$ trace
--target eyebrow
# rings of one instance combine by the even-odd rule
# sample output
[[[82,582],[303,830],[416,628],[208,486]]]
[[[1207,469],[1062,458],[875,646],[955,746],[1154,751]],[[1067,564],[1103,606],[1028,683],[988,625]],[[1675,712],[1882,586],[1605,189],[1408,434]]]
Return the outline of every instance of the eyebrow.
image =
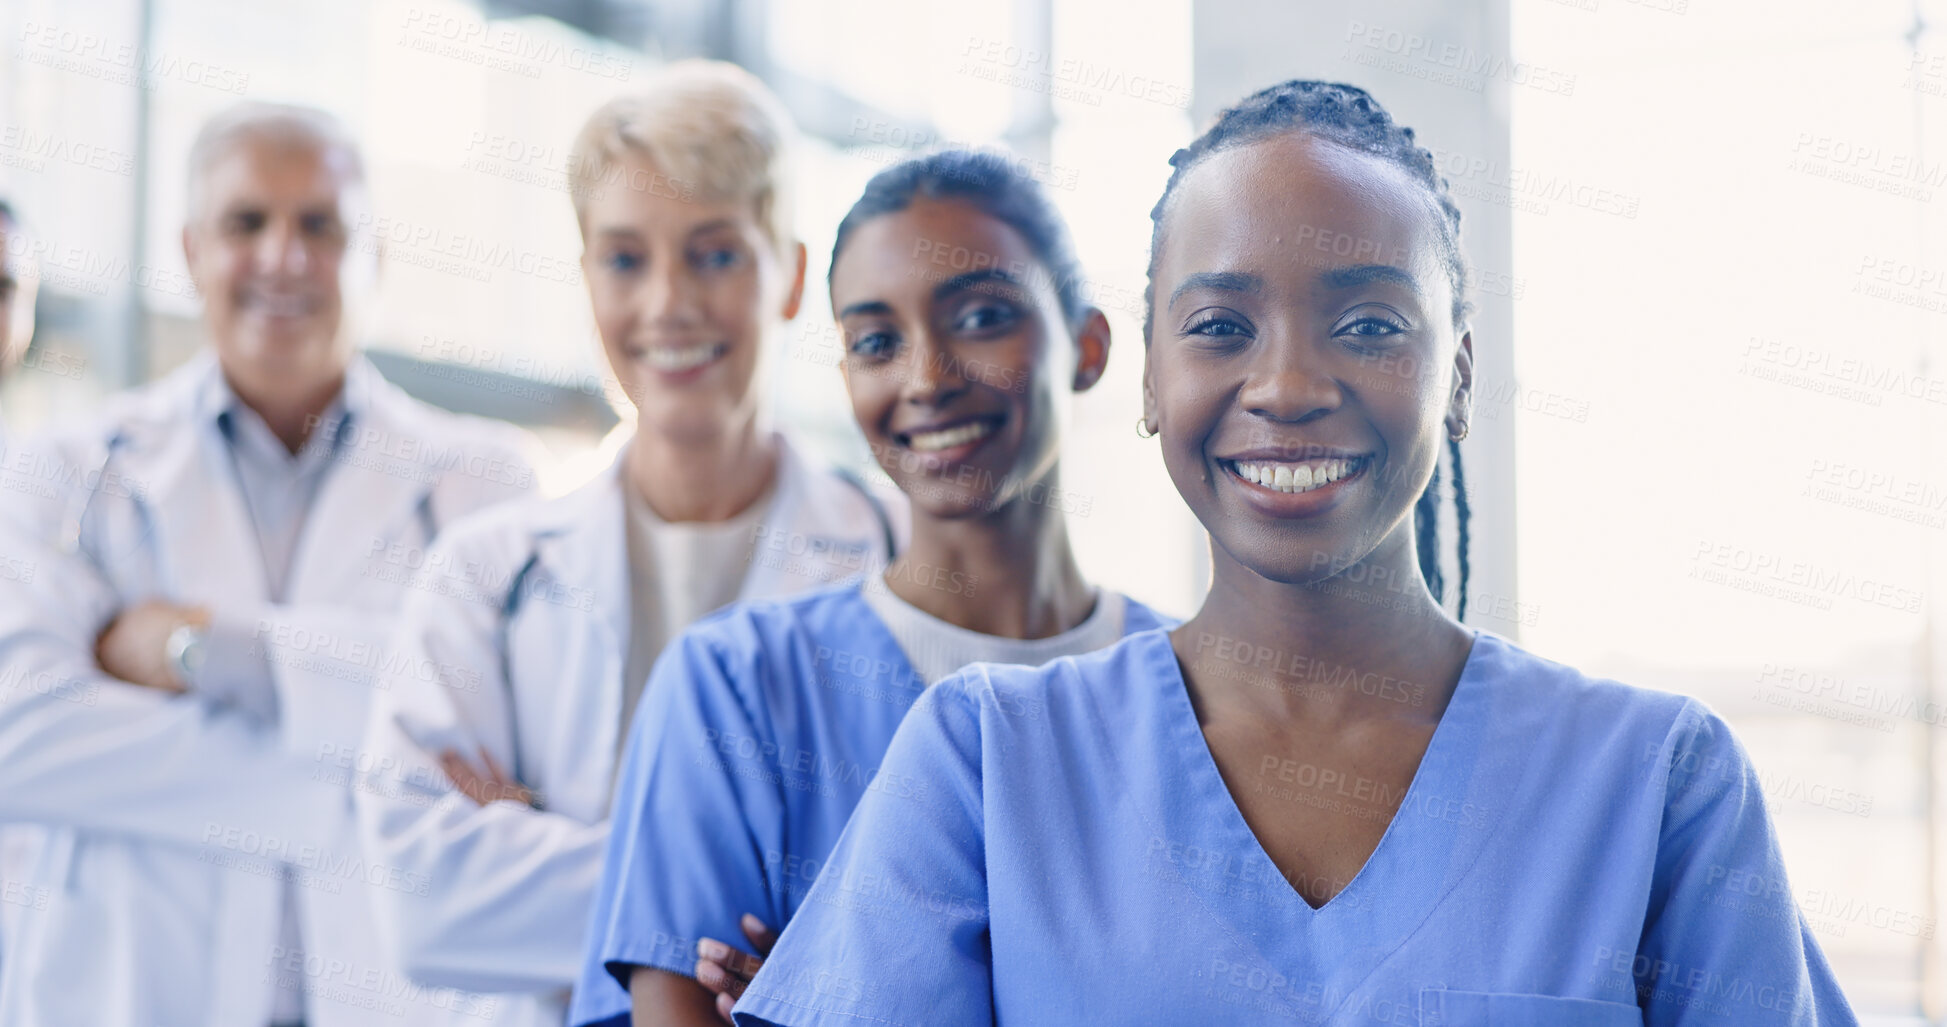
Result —
[[[1380,283],[1400,285],[1418,297],[1420,290],[1416,278],[1408,272],[1393,265],[1368,264],[1328,270],[1319,275],[1320,282],[1331,289],[1345,289],[1361,285]]]
[[[1262,280],[1256,275],[1238,272],[1199,272],[1187,275],[1171,294],[1167,306],[1172,306],[1187,292],[1199,289],[1255,294],[1262,290]]]
[[[693,239],[698,236],[709,232],[724,229],[736,229],[736,223],[730,219],[718,219],[694,227],[686,233],[686,239]],[[614,238],[639,239],[642,233],[632,226],[606,226],[595,230],[598,236]]]
[[[837,319],[842,319],[857,315],[881,316],[890,314],[892,310],[891,306],[883,301],[875,300],[870,300],[849,304],[838,312]]]
[[[953,276],[934,288],[933,297],[937,300],[961,291],[985,291],[981,287],[990,283],[1000,283],[1019,288],[1023,286],[1018,278],[1005,270],[995,268],[967,272]],[[838,312],[837,317],[841,319],[855,315],[884,315],[892,313],[892,307],[884,301],[869,300],[847,305]]]
[[[934,289],[933,296],[937,300],[958,292],[967,291],[982,291],[981,286],[996,282],[1019,288],[1023,287],[1019,279],[1007,271],[997,268],[990,268],[962,273],[949,278]]]

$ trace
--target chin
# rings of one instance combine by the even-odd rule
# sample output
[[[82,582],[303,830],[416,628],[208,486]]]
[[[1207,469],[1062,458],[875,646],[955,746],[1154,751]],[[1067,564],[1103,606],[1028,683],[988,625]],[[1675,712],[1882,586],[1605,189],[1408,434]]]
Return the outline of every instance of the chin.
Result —
[[[1267,580],[1287,585],[1306,585],[1325,582],[1346,569],[1350,558],[1348,554],[1330,551],[1301,543],[1279,548],[1274,541],[1252,540],[1236,547],[1219,538],[1218,543],[1236,563]]]
[[[647,430],[676,442],[703,442],[715,439],[724,432],[733,415],[734,407],[731,403],[685,393],[675,395],[648,393],[640,396],[638,404],[638,431]]]

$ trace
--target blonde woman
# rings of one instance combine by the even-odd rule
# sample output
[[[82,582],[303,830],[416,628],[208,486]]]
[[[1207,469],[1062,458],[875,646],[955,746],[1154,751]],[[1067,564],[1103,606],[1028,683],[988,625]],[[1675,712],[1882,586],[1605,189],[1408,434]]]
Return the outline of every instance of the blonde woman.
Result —
[[[733,600],[784,596],[883,567],[905,531],[905,514],[833,471],[815,468],[767,425],[756,382],[764,342],[798,311],[806,252],[793,236],[784,165],[790,122],[758,80],[728,64],[694,61],[670,65],[642,90],[615,99],[592,116],[573,148],[570,183],[585,244],[582,265],[608,362],[639,413],[635,434],[609,471],[571,495],[459,524],[442,538],[402,624],[401,676],[375,714],[360,764],[359,815],[371,856],[425,886],[390,890],[381,918],[409,974],[423,983],[521,995],[511,1022],[561,1022],[602,862],[618,749],[657,654],[692,620]]]

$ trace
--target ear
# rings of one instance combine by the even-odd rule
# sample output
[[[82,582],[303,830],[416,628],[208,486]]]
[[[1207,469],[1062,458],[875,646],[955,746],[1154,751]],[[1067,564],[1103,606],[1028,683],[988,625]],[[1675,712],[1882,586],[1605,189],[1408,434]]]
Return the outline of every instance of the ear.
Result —
[[[1154,370],[1153,349],[1145,345],[1144,364],[1142,379],[1142,418],[1151,433],[1160,431],[1159,410],[1154,384]]]
[[[197,246],[193,234],[189,225],[185,224],[181,231],[181,242],[186,266],[194,282],[197,266],[196,252]]]
[[[1472,407],[1473,357],[1470,327],[1460,338],[1454,358],[1455,388],[1450,400],[1446,417],[1446,426],[1450,437],[1463,434],[1471,421]]]
[[[1111,344],[1111,330],[1106,317],[1101,310],[1091,307],[1084,312],[1080,327],[1075,336],[1077,350],[1072,387],[1074,392],[1084,392],[1093,387],[1105,373]]]
[[[796,317],[802,305],[807,269],[807,249],[801,241],[792,245],[793,262],[795,266],[789,292],[781,313],[782,319],[788,321]]]

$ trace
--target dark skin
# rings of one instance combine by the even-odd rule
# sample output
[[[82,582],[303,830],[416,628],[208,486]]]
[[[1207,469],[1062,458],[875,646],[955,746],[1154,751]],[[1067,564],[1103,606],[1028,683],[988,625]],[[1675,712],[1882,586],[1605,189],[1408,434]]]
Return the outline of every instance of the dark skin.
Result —
[[[1188,171],[1165,214],[1144,383],[1145,418],[1157,431],[1171,479],[1212,537],[1213,586],[1200,612],[1171,636],[1207,745],[1248,826],[1300,896],[1316,909],[1352,882],[1380,842],[1423,757],[1472,647],[1472,634],[1447,615],[1419,581],[1411,511],[1448,436],[1463,433],[1471,409],[1472,336],[1453,322],[1453,286],[1442,265],[1437,216],[1426,188],[1383,159],[1293,133],[1220,151]],[[1318,665],[1380,674],[1422,686],[1417,703],[1340,688],[1300,688],[1228,656],[1245,645]],[[1352,471],[1320,489],[1294,494],[1252,482],[1248,468],[1335,461]],[[1308,803],[1277,771],[1306,765],[1361,785],[1357,798],[1337,803]]]
[[[912,503],[912,544],[883,578],[895,595],[930,614],[968,630],[1012,638],[1045,638],[1074,628],[1093,611],[1093,589],[1081,575],[1059,507],[1029,500],[1059,482],[1058,406],[1065,394],[1092,388],[1106,367],[1110,338],[1106,317],[1092,308],[1070,325],[1047,273],[1027,241],[1013,228],[965,203],[923,199],[858,226],[836,260],[831,299],[848,345],[843,367],[854,414],[879,463]],[[694,978],[641,967],[630,978],[634,1023],[712,1027],[723,1023],[777,938],[768,925],[747,914],[741,926],[755,957],[719,939],[701,939]],[[928,253],[972,255],[955,266],[930,263]],[[942,568],[949,576],[915,573],[914,567]],[[966,587],[940,586],[955,573]]]

